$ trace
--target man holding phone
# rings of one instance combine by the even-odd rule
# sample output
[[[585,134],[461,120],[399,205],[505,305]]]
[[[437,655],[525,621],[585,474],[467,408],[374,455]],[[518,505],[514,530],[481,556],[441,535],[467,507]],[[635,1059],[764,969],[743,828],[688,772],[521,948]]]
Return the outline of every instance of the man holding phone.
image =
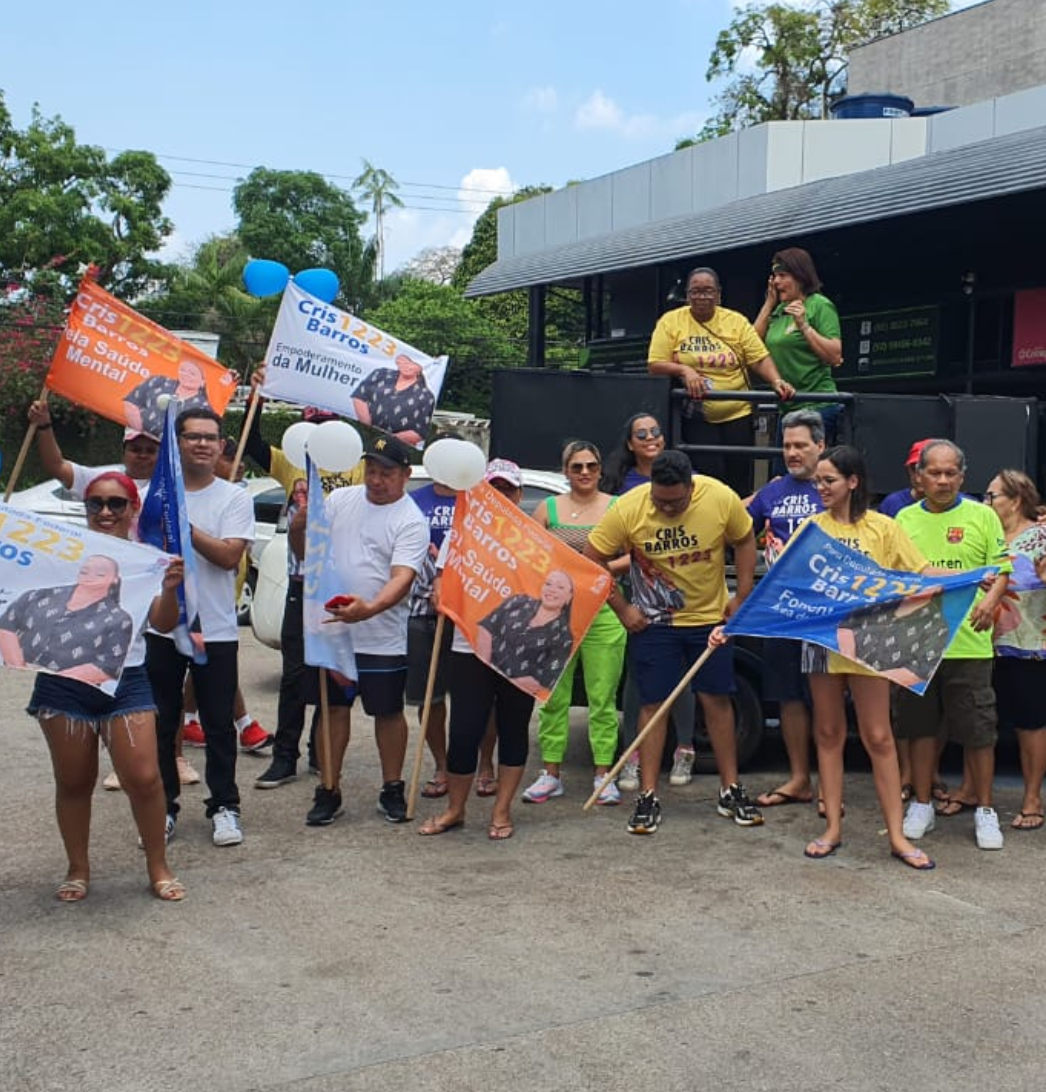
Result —
[[[404,712],[404,690],[407,672],[407,646],[408,594],[428,552],[430,533],[427,519],[405,492],[411,471],[410,448],[393,437],[380,436],[367,442],[364,452],[364,485],[333,490],[324,503],[334,549],[334,564],[345,591],[326,603],[330,623],[351,625],[359,685],[337,685],[328,673],[332,770],[327,770],[306,820],[308,825],[329,825],[343,811],[339,776],[350,736],[350,707],[358,691],[366,714],[373,716],[383,780],[377,808],[390,823],[407,821],[403,776],[408,730]],[[290,546],[299,554],[304,555],[305,520],[295,519],[289,526]]]

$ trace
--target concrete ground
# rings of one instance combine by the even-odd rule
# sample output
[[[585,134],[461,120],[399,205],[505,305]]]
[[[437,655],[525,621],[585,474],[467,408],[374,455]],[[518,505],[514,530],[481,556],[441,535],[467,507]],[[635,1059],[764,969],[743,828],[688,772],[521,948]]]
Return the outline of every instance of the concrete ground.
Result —
[[[652,839],[626,835],[627,807],[581,812],[590,781],[580,710],[566,774],[569,795],[541,806],[518,806],[516,838],[496,845],[485,838],[490,801],[474,800],[465,829],[431,840],[385,822],[375,809],[379,778],[370,725],[363,717],[348,759],[347,814],[328,829],[305,828],[314,778],[262,793],[250,785],[265,760],[244,755],[240,765],[246,842],[239,848],[213,848],[200,787],[188,788],[170,860],[190,891],[183,904],[162,904],[151,897],[124,795],[98,791],[94,820],[92,887],[84,904],[60,906],[52,896],[65,864],[51,808],[52,781],[37,725],[22,713],[31,677],[4,670],[0,676],[0,1088],[7,1092],[139,1092],[204,1088],[307,1092],[648,1088],[657,1090],[1028,1089],[1042,1085],[1046,1037],[1042,999],[1046,833],[1009,833],[1001,853],[976,850],[970,814],[943,821],[924,843],[939,863],[937,871],[918,875],[890,858],[865,766],[847,781],[846,846],[830,861],[807,861],[801,847],[820,830],[811,807],[769,809],[763,828],[743,830],[715,814],[713,778],[662,792],[666,821]],[[279,657],[245,636],[241,663],[250,709],[264,724],[274,724]],[[774,786],[781,761],[775,746],[761,769],[747,775],[753,791]],[[1020,801],[1012,763],[997,797],[1006,823]]]

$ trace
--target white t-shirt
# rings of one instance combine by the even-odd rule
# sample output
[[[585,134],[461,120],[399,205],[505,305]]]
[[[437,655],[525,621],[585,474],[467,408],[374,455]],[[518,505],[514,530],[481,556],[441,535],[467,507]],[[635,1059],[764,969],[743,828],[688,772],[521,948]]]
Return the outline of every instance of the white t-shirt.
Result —
[[[69,491],[75,499],[83,499],[86,489],[93,479],[108,469],[104,467],[88,467],[70,461],[73,474],[73,481]],[[152,480],[148,479],[133,479],[137,488],[140,500],[143,504]]]
[[[216,477],[207,487],[194,491],[186,490],[186,509],[190,524],[211,536],[222,539],[241,539],[249,544],[255,537],[254,511],[250,495],[245,489]],[[197,584],[201,627],[205,641],[238,641],[235,591],[237,571],[224,569],[209,561],[196,551]],[[159,634],[172,639],[173,635]]]
[[[367,499],[365,485],[335,489],[325,500],[325,513],[330,526],[335,568],[343,587],[343,593],[372,599],[389,580],[393,566],[406,566],[418,574],[428,551],[430,536],[428,520],[406,494],[393,503],[378,506]],[[396,604],[371,618],[352,624],[353,651],[379,655],[402,655],[406,653],[409,595]]]

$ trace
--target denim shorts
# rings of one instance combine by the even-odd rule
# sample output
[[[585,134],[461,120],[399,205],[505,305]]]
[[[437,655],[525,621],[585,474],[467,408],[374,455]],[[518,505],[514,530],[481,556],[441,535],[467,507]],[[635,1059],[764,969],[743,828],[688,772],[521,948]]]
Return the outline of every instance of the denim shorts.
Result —
[[[156,708],[145,666],[139,665],[124,669],[115,692],[111,696],[96,688],[80,681],[56,675],[41,673],[37,675],[27,711],[32,716],[65,716],[72,720],[86,722],[96,729],[104,722],[115,716],[126,715],[142,712],[155,712]]]
[[[629,635],[628,652],[629,670],[634,673],[641,704],[648,705],[661,702],[670,694],[686,672],[705,650],[713,626],[674,626],[663,624],[652,624],[643,631]],[[692,679],[691,688],[695,693],[718,694],[733,694],[735,690],[733,645],[728,643],[715,651]]]

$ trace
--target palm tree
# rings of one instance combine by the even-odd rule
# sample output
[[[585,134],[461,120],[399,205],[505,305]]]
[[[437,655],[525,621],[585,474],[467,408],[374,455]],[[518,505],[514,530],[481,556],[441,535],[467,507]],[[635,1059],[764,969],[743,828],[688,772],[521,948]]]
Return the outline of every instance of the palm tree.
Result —
[[[375,167],[364,157],[362,173],[354,180],[352,185],[371,206],[375,219],[376,234],[375,232],[378,279],[384,280],[384,215],[386,208],[403,207],[403,202],[396,192],[398,185],[393,176],[383,169]]]

